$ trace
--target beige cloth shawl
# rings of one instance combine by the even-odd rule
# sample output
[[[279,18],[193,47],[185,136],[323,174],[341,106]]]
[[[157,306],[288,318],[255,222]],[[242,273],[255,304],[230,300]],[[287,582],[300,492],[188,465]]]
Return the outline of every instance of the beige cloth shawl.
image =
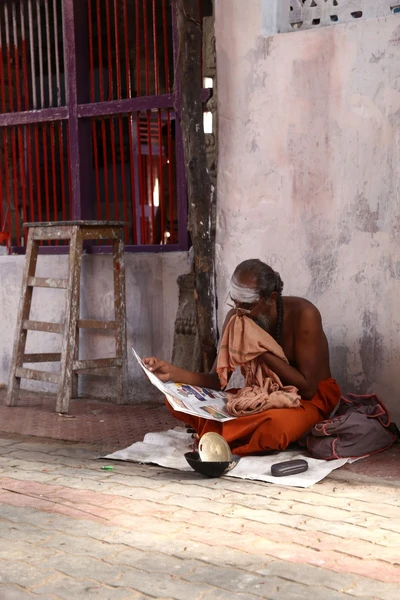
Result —
[[[230,375],[239,365],[246,381],[246,386],[235,394],[228,394],[227,411],[234,416],[242,416],[254,414],[273,408],[296,408],[300,406],[300,396],[297,389],[293,386],[283,386],[278,376],[267,367],[260,356],[266,352],[270,352],[288,363],[282,348],[273,337],[256,324],[253,320],[245,316],[234,315],[228,323],[223,335],[217,361],[217,371],[222,387],[226,387]]]

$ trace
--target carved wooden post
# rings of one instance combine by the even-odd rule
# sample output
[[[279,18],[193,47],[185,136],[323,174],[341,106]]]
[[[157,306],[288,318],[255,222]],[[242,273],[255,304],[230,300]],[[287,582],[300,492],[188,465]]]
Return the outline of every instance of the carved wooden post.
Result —
[[[203,17],[202,29],[203,39],[203,77],[212,80],[212,94],[206,105],[206,110],[210,112],[212,116],[212,131],[205,133],[207,164],[208,171],[210,176],[211,184],[214,188],[213,193],[211,210],[212,212],[212,238],[215,239],[216,217],[216,200],[217,178],[218,152],[218,132],[217,89],[216,49],[215,28],[215,13],[211,16]]]
[[[202,85],[201,78],[201,55],[202,35],[198,15],[198,0],[177,0],[177,14],[179,43],[178,50],[178,71],[181,90],[181,119],[188,191],[189,213],[189,226],[194,252],[195,285],[198,331],[203,360],[203,368],[207,371],[211,370],[216,354],[215,285],[214,245],[212,235],[212,219],[211,210],[213,189],[208,171],[204,130],[203,125],[203,110],[200,98]]]

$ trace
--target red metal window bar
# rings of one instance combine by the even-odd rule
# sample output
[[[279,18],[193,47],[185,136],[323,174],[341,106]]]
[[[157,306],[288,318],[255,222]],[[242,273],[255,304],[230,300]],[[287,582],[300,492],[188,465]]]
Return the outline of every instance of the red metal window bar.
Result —
[[[48,221],[89,218],[126,221],[125,241],[127,251],[168,251],[187,248],[187,213],[182,141],[179,119],[179,83],[175,75],[177,36],[174,0],[0,0],[0,227],[12,251],[23,252],[24,243],[22,223],[26,221]],[[63,246],[53,246],[42,251],[63,252]],[[108,252],[107,246],[92,247],[93,252]]]

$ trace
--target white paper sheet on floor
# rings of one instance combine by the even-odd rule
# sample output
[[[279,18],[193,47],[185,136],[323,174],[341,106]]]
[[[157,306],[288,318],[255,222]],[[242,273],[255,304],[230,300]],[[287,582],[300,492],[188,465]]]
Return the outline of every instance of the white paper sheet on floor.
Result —
[[[327,461],[310,458],[306,451],[292,450],[270,455],[242,457],[237,466],[224,476],[229,477],[261,481],[288,486],[307,488],[322,480],[334,470],[349,462],[349,458]],[[193,439],[183,428],[175,428],[175,429],[163,432],[146,434],[143,441],[135,443],[125,449],[117,451],[105,457],[109,459],[159,465],[165,467],[194,473],[186,461],[184,454],[192,449]],[[271,466],[276,463],[295,459],[305,459],[308,463],[308,471],[297,475],[282,477],[275,477],[271,475]],[[195,474],[199,477],[203,476]]]

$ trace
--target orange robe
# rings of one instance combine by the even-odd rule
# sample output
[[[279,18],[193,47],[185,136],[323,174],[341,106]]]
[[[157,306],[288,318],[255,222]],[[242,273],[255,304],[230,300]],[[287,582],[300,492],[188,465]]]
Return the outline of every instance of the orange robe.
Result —
[[[290,443],[296,441],[314,425],[319,422],[328,418],[340,399],[341,391],[336,381],[332,378],[319,382],[318,391],[311,400],[301,400],[300,408],[293,408],[269,409],[258,414],[240,417],[224,423],[191,415],[173,410],[166,400],[166,405],[174,417],[190,425],[200,437],[207,432],[215,432],[221,435],[229,444],[234,454],[241,456],[250,455],[272,450],[285,450]]]

